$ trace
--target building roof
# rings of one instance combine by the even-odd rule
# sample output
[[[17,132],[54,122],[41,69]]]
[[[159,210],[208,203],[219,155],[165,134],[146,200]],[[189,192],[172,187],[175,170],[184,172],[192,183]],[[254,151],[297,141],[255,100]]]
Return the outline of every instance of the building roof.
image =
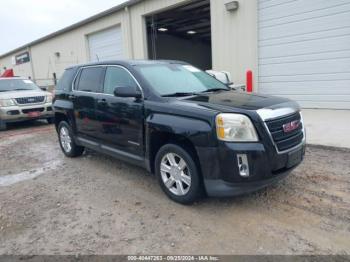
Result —
[[[71,25],[62,29],[33,41],[0,55],[0,59],[5,57],[16,52],[17,52],[34,45],[57,36],[73,30],[87,24],[116,12],[121,10],[125,8],[136,4],[144,0],[128,0],[128,1],[104,11],[78,22]]]

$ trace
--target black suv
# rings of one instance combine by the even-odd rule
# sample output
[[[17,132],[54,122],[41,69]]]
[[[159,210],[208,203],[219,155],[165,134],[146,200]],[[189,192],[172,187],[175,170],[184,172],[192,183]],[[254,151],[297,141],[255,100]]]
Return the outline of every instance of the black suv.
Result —
[[[253,95],[233,90],[206,73],[186,63],[175,61],[110,61],[76,66],[67,69],[59,82],[54,100],[55,122],[61,148],[67,157],[76,157],[82,155],[84,147],[108,154],[146,168],[150,172],[156,175],[163,190],[173,200],[184,204],[192,202],[204,193],[210,196],[231,196],[255,191],[286,177],[288,173],[302,161],[305,151],[305,132],[299,106],[289,99],[259,95]]]

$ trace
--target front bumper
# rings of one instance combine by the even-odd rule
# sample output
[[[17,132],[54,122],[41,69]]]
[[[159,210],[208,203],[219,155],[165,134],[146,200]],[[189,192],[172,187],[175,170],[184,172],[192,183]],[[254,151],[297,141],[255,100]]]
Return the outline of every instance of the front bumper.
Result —
[[[273,184],[274,184],[288,176],[293,168],[285,171],[268,179],[265,179],[251,182],[239,183],[229,183],[221,179],[215,180],[208,179],[204,180],[204,185],[208,196],[221,197],[225,197],[242,195],[254,192]]]
[[[305,141],[302,144],[292,150],[281,154],[277,153],[274,147],[268,147],[261,143],[222,143],[218,148],[197,148],[197,150],[201,166],[201,170],[203,175],[204,185],[208,196],[216,196],[223,197],[240,195],[256,191],[279,181],[284,178],[296,167],[301,163],[305,153]],[[241,177],[239,169],[237,155],[243,154],[247,156],[249,167],[249,177]],[[301,158],[296,161],[294,160],[293,165],[290,165],[292,153],[300,153]]]
[[[28,120],[41,119],[50,118],[54,116],[54,115],[52,107],[52,103],[46,103],[42,104],[32,105],[20,106],[16,106],[6,107],[0,108],[0,121],[7,123],[24,121]],[[32,114],[34,113],[33,112],[39,112],[37,113]]]

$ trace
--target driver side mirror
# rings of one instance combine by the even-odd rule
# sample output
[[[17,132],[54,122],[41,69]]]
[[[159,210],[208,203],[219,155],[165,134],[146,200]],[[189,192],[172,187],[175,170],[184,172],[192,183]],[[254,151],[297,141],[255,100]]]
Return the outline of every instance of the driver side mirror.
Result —
[[[122,86],[118,86],[120,87],[116,87],[114,91],[114,96],[119,97],[130,98],[134,98],[138,99],[142,98],[142,94],[139,88],[138,87]]]

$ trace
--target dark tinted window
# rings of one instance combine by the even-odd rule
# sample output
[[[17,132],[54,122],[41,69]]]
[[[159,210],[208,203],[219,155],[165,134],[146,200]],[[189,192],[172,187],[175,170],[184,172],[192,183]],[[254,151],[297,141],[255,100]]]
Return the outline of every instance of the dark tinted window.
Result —
[[[116,87],[136,87],[137,85],[133,78],[132,77],[129,72],[128,73],[125,69],[118,67],[107,67],[106,75],[105,76],[104,89],[104,93],[109,94],[113,94]]]
[[[56,87],[57,90],[70,90],[71,85],[76,73],[76,70],[74,69],[67,69],[62,76],[58,82],[57,86]]]
[[[104,73],[104,67],[88,67],[90,68],[85,68],[81,70],[79,81],[77,88],[78,91],[93,92],[98,93],[102,92],[102,85]]]

